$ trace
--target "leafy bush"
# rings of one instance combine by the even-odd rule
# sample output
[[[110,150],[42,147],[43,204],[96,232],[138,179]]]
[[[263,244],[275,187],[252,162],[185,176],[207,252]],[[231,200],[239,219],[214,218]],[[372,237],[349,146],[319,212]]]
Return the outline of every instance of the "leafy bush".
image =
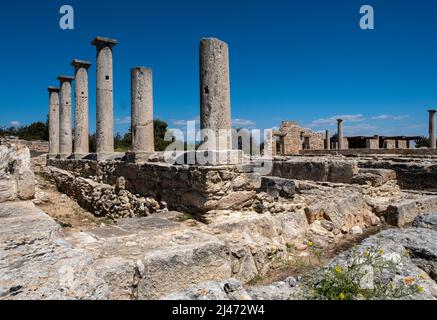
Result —
[[[416,294],[423,292],[424,288],[420,284],[424,277],[423,275],[416,277],[406,277],[401,280],[395,281],[397,263],[384,257],[384,251],[378,246],[375,248],[369,248],[365,253],[359,253],[356,249],[352,255],[351,261],[347,266],[337,265],[323,270],[315,276],[308,276],[305,280],[305,285],[308,290],[308,299],[325,300],[346,300],[369,299],[402,299],[414,296]]]

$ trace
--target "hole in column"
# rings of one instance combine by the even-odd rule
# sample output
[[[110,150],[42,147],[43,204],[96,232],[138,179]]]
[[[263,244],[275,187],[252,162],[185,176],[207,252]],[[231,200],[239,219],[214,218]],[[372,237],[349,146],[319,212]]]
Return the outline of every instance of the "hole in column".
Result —
[[[111,78],[107,75],[106,77],[105,75],[105,79],[108,80]]]
[[[83,95],[84,93],[82,90],[81,94]]]
[[[209,87],[208,86],[204,88],[204,92],[205,94],[209,94],[210,92],[209,91]]]

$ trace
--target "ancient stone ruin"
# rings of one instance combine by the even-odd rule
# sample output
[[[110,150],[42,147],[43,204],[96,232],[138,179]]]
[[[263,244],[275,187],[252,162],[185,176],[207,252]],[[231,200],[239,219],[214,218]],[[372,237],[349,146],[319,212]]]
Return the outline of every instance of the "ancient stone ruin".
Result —
[[[399,274],[423,274],[423,290],[416,299],[435,299],[437,295],[436,230],[432,218],[437,209],[437,159],[434,109],[430,111],[430,149],[414,149],[409,143],[415,137],[346,137],[343,130],[344,120],[338,119],[337,139],[332,139],[330,132],[313,132],[292,121],[284,121],[280,129],[267,136],[263,154],[250,156],[237,149],[232,142],[231,100],[228,45],[219,39],[207,38],[200,40],[200,119],[204,149],[171,153],[174,158],[195,157],[195,162],[169,162],[166,152],[155,152],[153,124],[153,77],[151,68],[137,67],[131,69],[131,112],[133,148],[127,153],[114,153],[113,53],[117,40],[98,37],[91,42],[97,48],[96,83],[96,153],[90,153],[88,142],[88,73],[93,63],[73,59],[74,77],[59,75],[60,87],[49,87],[49,147],[45,156],[32,158],[38,184],[36,188],[28,149],[5,140],[0,147],[0,234],[1,240],[0,299],[200,299],[204,298],[245,299],[303,298],[298,279],[292,278],[265,286],[253,282],[312,254],[314,247],[327,252],[341,244],[351,245],[383,229],[384,251],[396,256],[403,250],[411,249],[416,256],[406,259]],[[56,195],[65,202],[73,200],[77,212],[88,212],[99,222],[91,225],[62,226],[42,210]],[[57,187],[43,200],[42,182]],[[349,255],[346,251],[329,263],[336,264]],[[366,240],[363,245],[375,246],[376,236]],[[427,255],[420,254],[420,248],[430,248]],[[72,119],[74,113],[74,135]]]

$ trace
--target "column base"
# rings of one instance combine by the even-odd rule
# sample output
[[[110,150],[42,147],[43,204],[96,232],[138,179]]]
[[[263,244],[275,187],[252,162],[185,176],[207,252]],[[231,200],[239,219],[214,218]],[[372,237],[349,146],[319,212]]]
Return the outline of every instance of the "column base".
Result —
[[[156,153],[154,152],[126,152],[125,157],[125,161],[129,162],[130,163],[142,163],[149,162],[152,156],[156,155]]]
[[[209,166],[232,165],[238,165],[243,163],[246,159],[246,158],[242,150],[209,150],[201,151],[197,150],[197,151],[169,152],[165,152],[165,159],[167,163],[171,163],[177,165],[196,165]]]
[[[88,153],[84,153],[82,154],[78,153],[74,153],[71,157],[71,159],[78,160],[88,159],[90,158],[90,154]]]
[[[87,158],[94,161],[120,161],[124,160],[125,156],[125,153],[119,152],[113,152],[111,153],[93,153],[89,155],[88,156]]]
[[[73,154],[59,154],[55,157],[58,159],[63,159],[63,160],[67,159],[71,159],[72,155]]]
[[[57,159],[58,155],[59,154],[47,154],[47,160],[56,159]]]

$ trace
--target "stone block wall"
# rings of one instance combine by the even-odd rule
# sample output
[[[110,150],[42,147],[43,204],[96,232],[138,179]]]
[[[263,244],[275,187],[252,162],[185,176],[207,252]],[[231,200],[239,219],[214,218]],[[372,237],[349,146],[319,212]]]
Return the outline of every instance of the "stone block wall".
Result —
[[[387,149],[396,149],[396,140],[385,140],[384,143],[384,148]]]
[[[119,177],[124,177],[126,184],[126,189],[136,195],[153,197],[158,201],[165,201],[170,209],[199,214],[205,213],[211,210],[236,210],[252,206],[261,185],[261,176],[256,173],[247,172],[243,166],[217,166],[213,167],[191,166],[174,166],[161,163],[131,164],[116,161],[110,162],[99,162],[80,160],[68,160],[50,159],[47,164],[85,178],[91,178],[99,182],[111,185],[115,185]]]
[[[367,139],[366,142],[366,147],[367,149],[376,150],[380,148],[379,143],[379,138],[377,139]]]
[[[340,183],[351,183],[352,179],[359,171],[359,169],[356,161],[351,161],[316,159],[309,160],[307,159],[295,159],[297,160],[281,161],[275,161],[273,165],[273,170],[272,175],[278,177],[289,179],[305,180]]]
[[[396,143],[396,148],[399,149],[407,149],[408,147],[408,141],[404,140],[397,140]]]

